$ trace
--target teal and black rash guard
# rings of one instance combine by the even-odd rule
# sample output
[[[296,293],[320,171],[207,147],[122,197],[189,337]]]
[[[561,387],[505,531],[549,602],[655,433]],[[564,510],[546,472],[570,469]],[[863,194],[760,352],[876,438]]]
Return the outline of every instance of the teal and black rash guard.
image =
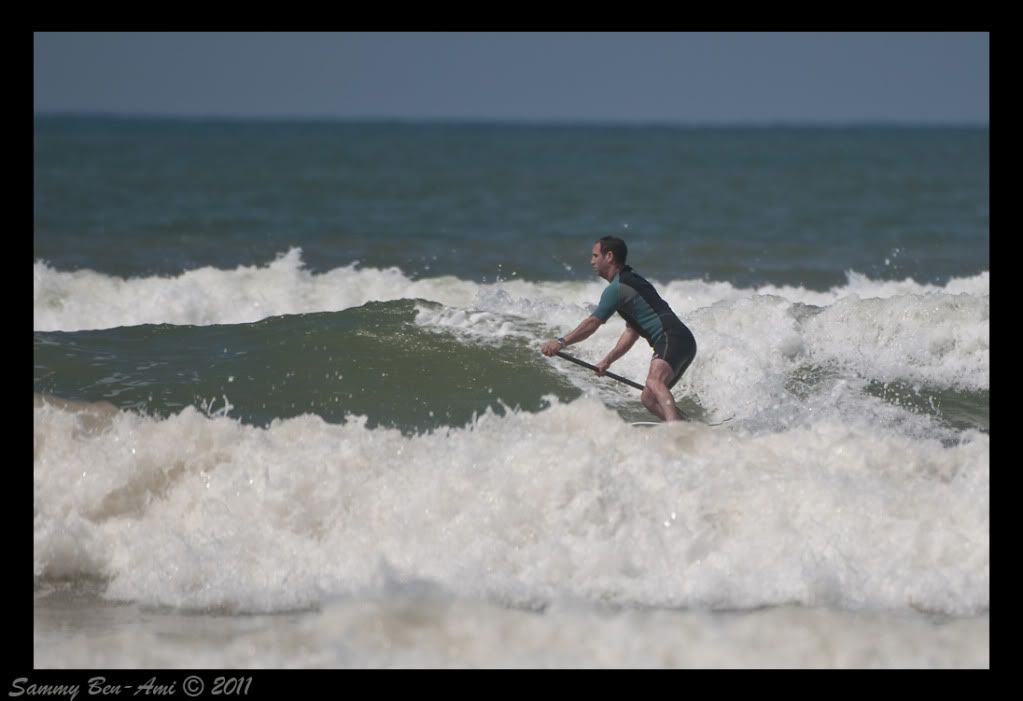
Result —
[[[653,348],[665,335],[676,335],[691,336],[691,332],[674,313],[649,282],[634,272],[630,266],[624,266],[620,272],[614,276],[601,296],[600,301],[593,315],[606,322],[616,310],[633,329],[646,339]]]

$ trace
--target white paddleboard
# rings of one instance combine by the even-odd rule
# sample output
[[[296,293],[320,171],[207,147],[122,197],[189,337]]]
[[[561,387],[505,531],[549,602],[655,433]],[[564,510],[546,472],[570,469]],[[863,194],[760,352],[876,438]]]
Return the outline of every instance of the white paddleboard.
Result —
[[[666,422],[660,421],[639,421],[635,422],[630,422],[630,425],[636,427],[648,427],[661,425]],[[734,416],[726,419],[720,422],[714,423],[704,423],[704,425],[712,427],[720,426],[732,420]]]

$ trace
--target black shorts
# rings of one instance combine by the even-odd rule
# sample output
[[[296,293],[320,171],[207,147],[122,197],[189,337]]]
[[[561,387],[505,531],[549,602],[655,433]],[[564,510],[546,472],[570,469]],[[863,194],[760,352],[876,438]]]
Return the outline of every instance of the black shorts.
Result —
[[[654,351],[653,357],[665,360],[672,368],[673,374],[667,385],[669,389],[677,383],[694,358],[697,350],[695,339],[687,327],[677,330],[665,334],[653,345]]]

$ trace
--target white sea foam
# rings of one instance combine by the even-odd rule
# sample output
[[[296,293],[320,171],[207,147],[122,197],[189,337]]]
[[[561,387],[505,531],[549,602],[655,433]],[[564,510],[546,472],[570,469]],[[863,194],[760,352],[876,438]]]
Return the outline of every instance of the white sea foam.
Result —
[[[547,303],[576,305],[591,310],[606,283],[596,278],[583,282],[506,280],[483,284],[447,276],[413,280],[396,267],[381,269],[359,267],[355,263],[323,273],[312,273],[305,268],[300,248],[292,248],[265,266],[240,266],[230,271],[205,266],[173,277],[121,278],[88,270],[58,271],[43,261],[34,262],[34,329],[68,331],[161,323],[199,325],[253,322],[273,315],[342,310],[374,301],[421,298],[454,307],[469,307],[475,300],[503,294],[516,303],[518,312],[537,319]],[[802,304],[826,306],[853,295],[863,299],[939,293],[986,297],[989,293],[989,273],[950,281],[943,287],[919,284],[912,281],[873,281],[858,273],[848,272],[848,283],[823,293],[796,287],[737,288],[726,282],[694,280],[651,280],[676,312],[684,315],[719,302],[766,294]]]
[[[121,278],[86,270],[61,272],[38,260],[34,265],[34,329],[70,331],[150,324],[202,325],[246,323],[277,315],[342,310],[374,301],[425,298],[456,306],[468,303],[477,286],[450,276],[413,281],[395,267],[384,269],[357,269],[355,263],[316,275],[305,269],[299,248],[293,248],[266,266],[240,266],[231,271],[205,267],[173,277]]]
[[[280,611],[320,605],[339,596],[372,596],[390,583],[426,582],[458,597],[531,607],[562,600],[672,608],[739,609],[791,604],[853,610],[923,610],[958,616],[984,614],[989,607],[989,436],[970,430],[955,444],[877,431],[869,422],[843,421],[832,415],[767,433],[685,424],[635,430],[597,400],[585,397],[535,413],[486,414],[471,425],[412,437],[354,420],[339,426],[309,415],[252,428],[226,416],[208,417],[190,408],[164,419],[39,403],[34,408],[34,575],[40,582],[64,578],[102,580],[109,598],[190,609]]]

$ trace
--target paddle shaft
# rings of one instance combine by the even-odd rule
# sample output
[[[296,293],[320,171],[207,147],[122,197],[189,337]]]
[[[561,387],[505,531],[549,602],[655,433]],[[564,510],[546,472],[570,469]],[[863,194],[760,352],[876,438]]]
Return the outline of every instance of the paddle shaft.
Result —
[[[560,357],[586,368],[596,371],[598,369],[593,365],[558,350],[556,354]],[[604,373],[606,376],[640,390],[644,390],[644,386],[640,384],[616,374],[609,371]]]

